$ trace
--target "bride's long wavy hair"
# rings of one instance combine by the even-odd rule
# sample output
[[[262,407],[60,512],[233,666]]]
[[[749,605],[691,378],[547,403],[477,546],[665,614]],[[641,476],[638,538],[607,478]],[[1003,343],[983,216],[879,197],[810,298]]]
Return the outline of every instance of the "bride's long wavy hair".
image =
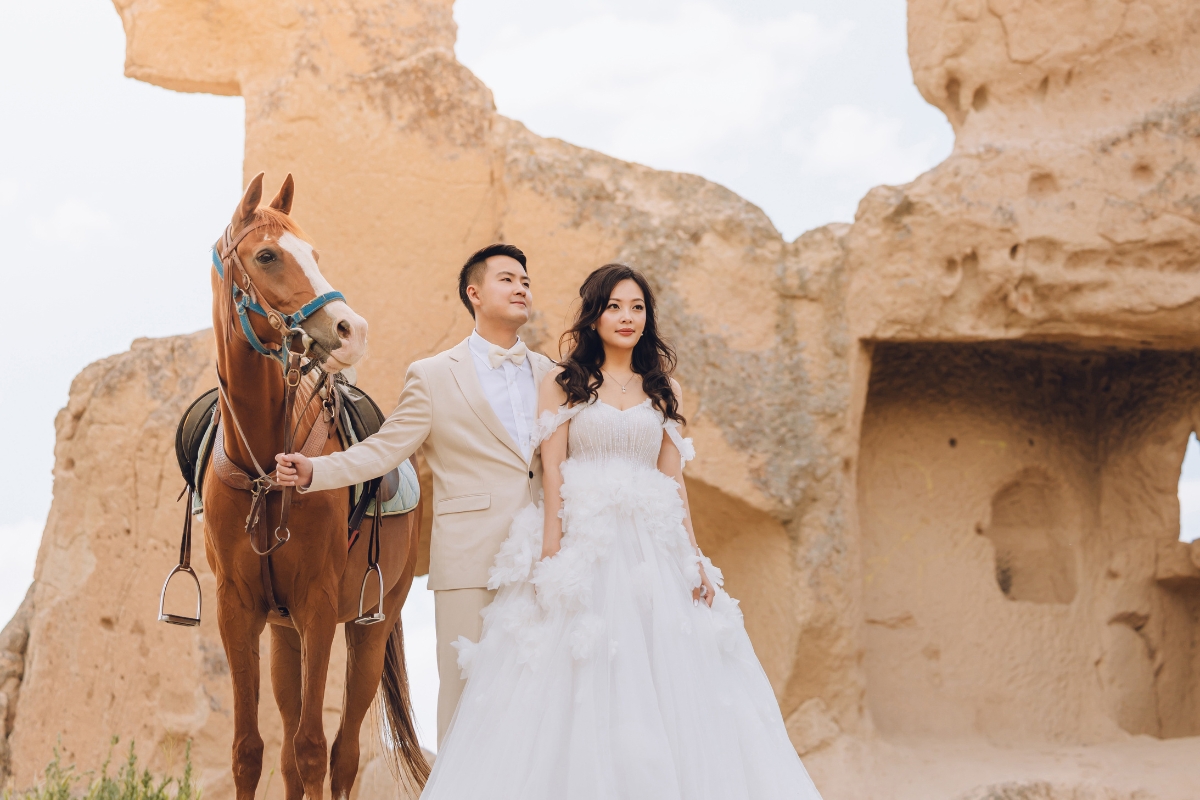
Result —
[[[654,406],[668,419],[684,423],[670,379],[677,362],[676,354],[671,345],[659,336],[654,295],[649,283],[640,272],[624,264],[610,263],[595,270],[586,278],[579,290],[581,301],[574,323],[560,338],[560,353],[565,351],[569,354],[559,364],[564,370],[555,378],[566,394],[568,405],[586,403],[596,398],[603,379],[605,352],[600,334],[592,327],[603,314],[615,287],[624,280],[632,280],[640,287],[646,307],[646,322],[643,333],[632,351],[632,369],[642,377],[642,387]]]

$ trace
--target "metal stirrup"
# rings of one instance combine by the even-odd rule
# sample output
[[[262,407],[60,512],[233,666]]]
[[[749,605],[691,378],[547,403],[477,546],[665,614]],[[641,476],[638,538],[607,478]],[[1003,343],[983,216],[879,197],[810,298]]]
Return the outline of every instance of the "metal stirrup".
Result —
[[[190,627],[199,626],[201,622],[202,594],[200,583],[195,572],[190,566],[193,490],[188,486],[185,523],[181,539],[180,559],[178,564],[169,574],[164,582],[160,595],[158,620],[171,624]],[[195,617],[165,613],[164,608],[166,592],[172,578],[179,573],[184,573],[190,576],[195,584],[197,601]]]
[[[382,609],[382,603],[384,592],[384,581],[381,570],[378,564],[370,565],[361,585],[358,612],[355,623],[361,625],[370,625],[386,620],[386,615]],[[364,612],[365,590],[372,573],[377,576],[380,598],[377,611],[371,615]]]
[[[383,608],[385,589],[384,581],[378,561],[380,552],[380,531],[382,519],[382,504],[377,483],[375,491],[373,522],[367,551],[368,561],[368,568],[361,585],[358,612],[355,623],[361,625],[371,625],[387,620]],[[373,572],[377,577],[379,592],[377,611],[372,614],[365,613],[364,605],[366,586]]]
[[[164,583],[160,597],[158,620],[171,624],[190,627],[200,626],[201,622],[202,596],[200,584],[197,575],[190,567],[179,565],[172,570]],[[172,578],[179,573],[184,573],[190,576],[195,583],[197,595],[196,617],[164,613],[165,593]]]

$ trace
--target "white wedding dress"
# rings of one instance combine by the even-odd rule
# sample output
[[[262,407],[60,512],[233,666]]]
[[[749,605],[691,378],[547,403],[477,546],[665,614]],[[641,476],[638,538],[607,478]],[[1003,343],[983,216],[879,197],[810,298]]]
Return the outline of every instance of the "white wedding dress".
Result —
[[[721,586],[722,573],[690,547],[676,482],[656,469],[665,431],[687,460],[694,454],[690,442],[647,401],[625,411],[597,401],[541,416],[538,441],[569,420],[568,457],[563,466],[563,537],[560,552],[540,562],[543,522],[542,508],[530,506],[518,515],[490,573],[489,587],[499,591],[486,611],[480,643],[460,639],[457,645],[467,684],[422,798],[429,800],[821,800],[787,735],[776,699],[745,631],[737,601],[718,588],[712,608],[692,601],[701,562],[713,585]]]

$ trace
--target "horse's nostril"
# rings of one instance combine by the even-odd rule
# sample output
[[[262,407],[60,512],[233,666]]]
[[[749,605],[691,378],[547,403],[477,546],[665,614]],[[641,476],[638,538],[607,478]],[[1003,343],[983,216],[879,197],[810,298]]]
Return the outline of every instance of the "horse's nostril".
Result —
[[[337,325],[337,332],[340,338],[345,339],[350,339],[352,332],[350,325],[345,321],[340,321]]]

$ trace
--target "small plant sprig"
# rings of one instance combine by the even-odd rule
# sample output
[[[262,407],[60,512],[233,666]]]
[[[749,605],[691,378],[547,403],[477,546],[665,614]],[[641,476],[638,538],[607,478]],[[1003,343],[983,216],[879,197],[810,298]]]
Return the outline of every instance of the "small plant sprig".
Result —
[[[191,742],[187,744],[183,774],[178,778],[165,776],[157,778],[147,769],[139,770],[134,744],[130,742],[128,756],[114,777],[109,775],[113,747],[119,742],[118,737],[113,737],[108,755],[97,777],[92,772],[82,776],[76,772],[75,765],[63,766],[59,745],[54,746],[53,759],[46,765],[42,781],[34,787],[18,792],[6,789],[2,800],[200,800],[200,792],[193,782],[193,765],[190,758]]]

